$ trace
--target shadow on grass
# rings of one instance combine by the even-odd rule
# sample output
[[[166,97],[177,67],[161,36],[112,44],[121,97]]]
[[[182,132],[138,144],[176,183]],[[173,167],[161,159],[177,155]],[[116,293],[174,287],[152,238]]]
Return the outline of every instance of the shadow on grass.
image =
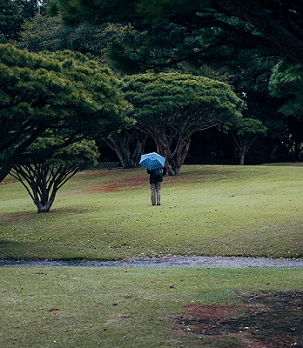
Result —
[[[5,260],[28,260],[37,259],[37,255],[42,251],[42,246],[37,246],[37,243],[22,242],[5,240],[0,240],[0,259]]]
[[[0,260],[15,261],[69,261],[73,262],[90,261],[117,261],[120,259],[114,258],[92,258],[88,257],[88,255],[77,252],[73,249],[68,249],[64,246],[52,245],[46,242],[39,242],[41,243],[33,242],[24,242],[5,240],[0,240]]]

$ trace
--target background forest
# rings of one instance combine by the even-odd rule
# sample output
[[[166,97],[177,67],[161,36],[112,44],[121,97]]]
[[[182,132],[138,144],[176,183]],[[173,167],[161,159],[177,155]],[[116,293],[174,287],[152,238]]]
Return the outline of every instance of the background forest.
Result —
[[[167,157],[170,175],[178,174],[183,163],[203,163],[254,164],[267,162],[302,161],[303,122],[302,115],[302,20],[303,6],[301,1],[215,1],[182,1],[172,0],[115,2],[96,0],[90,2],[62,0],[0,0],[0,62],[1,66],[0,153],[0,180],[4,179],[7,174],[34,159],[54,161],[56,151],[87,139],[99,148],[98,162],[117,162],[125,168],[136,167],[143,152],[157,151]],[[82,161],[79,169],[91,164]]]

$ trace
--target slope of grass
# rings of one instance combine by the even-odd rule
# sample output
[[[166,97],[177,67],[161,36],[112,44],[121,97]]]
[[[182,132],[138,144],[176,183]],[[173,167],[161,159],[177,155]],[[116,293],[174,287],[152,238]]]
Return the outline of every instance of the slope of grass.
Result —
[[[297,257],[303,254],[301,210],[302,204],[302,168],[283,166],[234,167],[230,166],[185,166],[180,177],[166,178],[163,187],[163,201],[161,207],[151,207],[149,199],[148,177],[143,169],[127,170],[116,169],[108,171],[103,169],[81,172],[66,184],[59,193],[52,211],[47,214],[36,214],[33,204],[20,184],[12,181],[0,186],[0,258],[55,259],[115,259],[139,256],[157,256],[170,254],[225,255],[244,255],[282,257]],[[244,269],[164,268],[138,269],[58,267],[1,267],[0,272],[0,346],[12,348],[61,347],[147,348],[160,347],[220,347],[241,346],[240,342],[227,336],[209,344],[208,337],[187,334],[186,330],[176,329],[176,318],[181,318],[187,305],[241,304],[243,299],[238,292],[281,291],[293,291],[303,289],[302,269]]]
[[[207,337],[192,335],[185,331],[176,331],[176,318],[183,314],[186,306],[195,304],[211,305],[221,303],[232,306],[242,304],[243,298],[236,292],[283,290],[292,291],[303,287],[302,271],[298,269],[236,269],[195,269],[191,268],[169,269],[138,269],[58,267],[33,268],[29,267],[2,267],[0,271],[1,282],[0,293],[0,346],[10,348],[39,348],[43,347],[86,348],[100,347],[105,348],[117,347],[121,348],[196,347],[230,347],[228,336],[216,345],[206,345]],[[243,347],[234,342],[232,347]]]
[[[130,170],[115,169],[111,170],[99,169],[79,173],[60,190],[51,212],[46,214],[36,214],[34,206],[26,192],[18,182],[8,182],[0,186],[0,258],[45,259],[119,259],[142,256],[160,256],[172,254],[193,255],[228,255],[282,257],[303,257],[303,230],[301,210],[303,205],[303,174],[301,166],[202,166],[183,166],[181,176],[165,178],[162,191],[162,205],[156,208],[150,205],[148,178],[145,170],[141,168]]]

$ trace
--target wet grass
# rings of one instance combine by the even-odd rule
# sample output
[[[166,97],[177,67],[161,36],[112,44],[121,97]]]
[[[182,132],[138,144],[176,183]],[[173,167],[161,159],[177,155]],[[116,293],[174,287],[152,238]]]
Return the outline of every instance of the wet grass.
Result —
[[[303,254],[301,209],[303,201],[303,184],[302,166],[184,166],[181,176],[165,178],[162,204],[159,208],[150,206],[148,180],[144,170],[99,169],[80,173],[66,184],[59,193],[51,213],[38,215],[33,204],[20,184],[10,181],[0,186],[0,258],[23,259],[118,259],[139,256],[163,256],[171,254],[222,255],[242,255],[280,257],[297,257]],[[70,347],[139,348],[178,347],[241,347],[239,337],[230,335],[215,338],[193,333],[194,327],[176,324],[190,306],[243,306],[243,294],[286,292],[291,295],[303,287],[302,269],[252,269],[160,268],[138,269],[58,267],[1,267],[0,272],[0,346],[11,348]],[[266,317],[268,322],[278,317],[274,315]]]
[[[214,339],[211,345],[207,345],[208,337],[192,334],[193,328],[190,324],[176,331],[177,320],[185,313],[187,306],[215,305],[219,303],[225,306],[241,306],[245,302],[239,292],[248,292],[282,290],[294,291],[301,288],[303,284],[302,271],[298,269],[209,269],[203,268],[137,269],[58,267],[1,267],[0,272],[1,281],[0,296],[0,346],[11,348],[36,348],[40,347],[89,348],[101,347],[106,348],[117,347],[121,348],[196,347],[202,345],[206,347],[228,347],[229,338],[220,338],[216,344]]]
[[[141,256],[148,257],[174,254],[187,255],[204,255],[286,257],[294,258],[303,256],[303,240],[301,210],[303,203],[303,174],[301,166],[205,166],[184,166],[180,176],[165,178],[162,191],[162,206],[152,207],[150,203],[148,180],[145,170],[141,168],[130,170],[115,169],[111,170],[99,169],[79,173],[60,190],[51,212],[46,214],[37,214],[34,206],[26,192],[18,182],[8,182],[0,186],[0,259],[81,259],[110,260]]]

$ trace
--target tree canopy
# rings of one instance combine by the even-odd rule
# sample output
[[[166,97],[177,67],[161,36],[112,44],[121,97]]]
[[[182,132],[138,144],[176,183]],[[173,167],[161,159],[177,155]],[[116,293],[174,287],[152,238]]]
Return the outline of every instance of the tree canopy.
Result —
[[[84,137],[105,136],[118,129],[122,128],[128,120],[125,115],[130,106],[123,98],[121,82],[108,69],[80,54],[67,51],[62,52],[33,54],[25,50],[20,50],[9,44],[2,44],[0,48],[0,82],[2,87],[0,93],[0,182],[7,175],[14,163],[36,139],[50,129],[59,132],[63,130],[66,145],[79,140]]]
[[[155,140],[157,151],[167,159],[169,172],[171,175],[178,174],[188,152],[192,135],[197,132],[230,122],[234,122],[241,114],[243,103],[232,90],[230,86],[224,83],[203,77],[173,72],[175,73],[161,73],[157,74],[151,73],[128,76],[124,78],[126,85],[126,97],[134,106],[134,116],[137,122],[137,127]]]
[[[37,6],[38,1],[32,0],[0,0],[0,41],[3,42],[7,40],[13,40],[18,39],[21,26],[26,19],[33,18],[38,11]]]
[[[303,3],[299,0],[288,1],[284,0],[274,1],[261,0],[257,1],[253,0],[242,1],[238,0],[196,0],[192,1],[184,0],[106,0],[94,0],[90,1],[82,0],[75,1],[71,0],[59,0],[54,3],[66,22],[70,24],[85,22],[102,23],[120,21],[131,21],[137,19],[162,19],[185,25],[192,28],[220,28],[227,32],[237,40],[239,45],[250,45],[254,47],[265,47],[274,51],[279,52],[297,62],[303,63]]]
[[[55,16],[41,15],[25,21],[21,28],[20,37],[16,45],[20,48],[26,48],[32,52],[39,52],[45,50],[51,51],[68,50],[80,52],[89,55],[95,59],[100,61],[102,53],[105,47],[111,39],[112,35],[112,30],[107,29],[107,25],[104,25],[105,28],[98,28],[89,24],[85,23],[75,27],[68,26],[64,24],[60,16]]]
[[[284,102],[280,109],[282,113],[288,116],[292,115],[299,118],[303,118],[303,112],[302,108],[303,102],[303,69],[302,65],[298,64],[289,64],[285,61],[281,61],[276,65],[274,69],[269,83],[269,87],[270,91],[273,96],[281,98]]]

